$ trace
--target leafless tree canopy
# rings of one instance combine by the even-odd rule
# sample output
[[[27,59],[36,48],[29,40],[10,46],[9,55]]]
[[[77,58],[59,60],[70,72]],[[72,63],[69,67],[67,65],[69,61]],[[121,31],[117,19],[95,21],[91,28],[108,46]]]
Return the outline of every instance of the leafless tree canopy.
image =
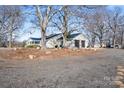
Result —
[[[1,43],[5,41],[6,41],[7,44],[8,42],[9,40],[9,45],[8,43],[7,46],[12,47],[12,41],[14,37],[14,32],[15,34],[18,30],[23,24],[22,22],[23,18],[21,12],[20,6],[0,6],[0,35],[1,39],[0,37],[1,42],[0,40]],[[3,44],[5,44],[4,42]]]
[[[31,24],[32,22],[34,27],[40,30],[41,36],[42,37],[41,42],[41,46],[46,49],[46,34],[47,34],[50,27],[55,29],[56,27],[56,31],[54,31],[54,33],[58,32],[62,33],[63,37],[63,47],[66,47],[66,42],[68,38],[69,34],[73,33],[74,32],[82,32],[88,38],[89,42],[89,46],[94,47],[95,42],[99,43],[100,47],[103,47],[103,44],[113,45],[115,48],[116,44],[120,44],[122,48],[123,46],[124,48],[124,14],[121,9],[121,8],[116,7],[112,9],[108,8],[108,6],[94,6],[96,5],[90,6],[85,5],[75,6],[69,6],[67,5],[63,6],[63,5],[59,6],[55,6],[45,5],[47,6],[40,5],[42,6],[39,5],[35,6],[0,6],[0,45],[4,46],[5,45],[12,47],[12,43],[14,39],[19,33],[19,31],[24,24],[25,23],[30,20]],[[24,19],[26,18],[27,20]]]

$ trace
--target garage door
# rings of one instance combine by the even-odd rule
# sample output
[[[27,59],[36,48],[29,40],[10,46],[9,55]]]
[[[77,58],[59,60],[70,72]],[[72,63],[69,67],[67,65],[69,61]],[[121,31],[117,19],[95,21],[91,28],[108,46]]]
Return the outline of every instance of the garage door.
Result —
[[[75,40],[75,47],[79,48],[79,40]]]
[[[81,46],[84,47],[85,47],[85,41],[83,40],[81,40]]]

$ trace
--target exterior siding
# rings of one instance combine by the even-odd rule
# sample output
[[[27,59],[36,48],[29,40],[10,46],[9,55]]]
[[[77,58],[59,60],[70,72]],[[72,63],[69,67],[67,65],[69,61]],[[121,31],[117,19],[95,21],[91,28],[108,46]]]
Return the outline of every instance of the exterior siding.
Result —
[[[80,42],[80,43],[79,46],[80,44],[79,48],[82,48],[81,44],[81,40],[84,40],[85,42],[85,48],[87,48],[88,44],[88,40],[81,34],[79,35],[74,38],[73,39],[70,43],[69,49],[70,48],[76,48],[75,45],[75,40],[79,40]]]
[[[47,40],[46,45],[47,48],[55,48],[56,45],[60,46],[60,42],[56,40],[62,36],[63,35],[59,35],[57,36],[56,36],[52,38]]]
[[[26,43],[26,46],[31,45],[38,45],[40,46],[40,41],[41,40],[33,40],[29,39]],[[39,45],[38,43],[36,44],[35,43],[35,41],[38,41],[39,43]]]

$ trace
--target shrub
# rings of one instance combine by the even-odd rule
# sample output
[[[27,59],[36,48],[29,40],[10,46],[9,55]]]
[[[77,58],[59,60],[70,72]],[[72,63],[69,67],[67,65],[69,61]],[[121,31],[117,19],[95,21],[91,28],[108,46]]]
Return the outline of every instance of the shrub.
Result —
[[[39,45],[27,45],[26,48],[34,48],[41,47]]]

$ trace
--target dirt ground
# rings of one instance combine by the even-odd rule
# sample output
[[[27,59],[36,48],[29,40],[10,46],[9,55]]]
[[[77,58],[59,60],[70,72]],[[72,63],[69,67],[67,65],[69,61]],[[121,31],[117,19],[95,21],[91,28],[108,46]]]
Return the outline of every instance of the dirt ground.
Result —
[[[0,49],[0,57],[4,59],[9,59],[13,60],[14,59],[21,60],[30,59],[29,55],[30,56],[33,56],[33,59],[43,59],[54,58],[58,58],[66,56],[80,56],[84,55],[83,56],[89,55],[93,54],[92,55],[97,53],[98,52],[99,52],[100,49],[97,49],[99,51],[96,51],[93,49],[45,49],[47,50],[39,49],[27,48],[23,48],[19,49],[21,48],[16,48],[8,49],[4,48],[6,49]]]
[[[89,88],[100,87],[104,88],[105,87],[107,88],[112,87],[116,87],[113,81],[116,75],[116,67],[119,65],[124,65],[124,50],[118,49],[102,49],[104,50],[98,52],[93,50],[78,50],[75,54],[71,53],[70,55],[67,51],[71,51],[69,50],[59,50],[58,56],[55,56],[59,58],[54,58],[55,57],[54,53],[57,54],[57,52],[51,52],[53,58],[51,58],[51,59],[47,56],[46,55],[47,60],[45,59],[40,59],[39,56],[32,60],[28,59],[26,52],[18,50],[16,50],[21,57],[19,59],[18,57],[14,58],[15,52],[15,50],[10,50],[14,52],[12,54],[8,52],[9,50],[4,51],[0,50],[0,58],[1,56],[0,63],[0,87],[25,87],[34,87],[41,88],[45,87],[54,88],[60,87],[59,88],[67,87],[70,88],[83,88],[87,87]],[[22,56],[20,55],[24,54],[24,56],[25,60],[22,60]],[[33,52],[29,51],[33,54],[33,53],[38,50],[32,50]],[[65,56],[60,57],[61,53]],[[58,50],[53,50],[56,51]],[[40,55],[42,54],[37,54]]]

